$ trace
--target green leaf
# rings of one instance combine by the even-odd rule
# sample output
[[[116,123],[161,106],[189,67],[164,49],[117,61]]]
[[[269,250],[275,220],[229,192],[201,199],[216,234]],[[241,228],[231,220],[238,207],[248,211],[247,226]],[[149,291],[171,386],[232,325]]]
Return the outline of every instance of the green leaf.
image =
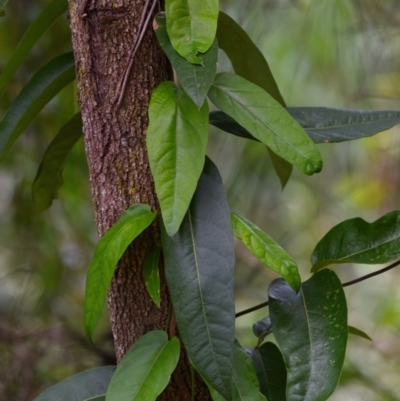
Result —
[[[190,63],[176,52],[171,43],[166,28],[166,23],[165,14],[159,14],[156,19],[157,25],[155,32],[161,46],[171,63],[183,88],[193,101],[198,107],[202,106],[207,95],[208,90],[213,82],[217,70],[218,54],[218,44],[215,39],[210,49],[202,55],[203,61],[203,65],[195,65]]]
[[[103,367],[95,368],[79,373],[64,380],[49,388],[33,400],[35,401],[74,401],[101,400],[101,396],[106,393],[107,388],[116,368],[113,366],[105,366]]]
[[[38,16],[29,27],[11,57],[6,64],[3,69],[0,76],[0,96],[1,96],[14,75],[16,71],[25,59],[28,53],[41,37],[48,29],[61,15],[67,11],[68,5],[68,0],[53,0]],[[0,0],[0,13],[3,6],[6,4],[8,0]]]
[[[85,300],[85,329],[87,337],[91,342],[93,332],[101,313],[107,294],[108,289],[117,263],[127,248],[133,240],[149,226],[156,216],[156,211],[151,212],[150,206],[143,204],[135,204],[129,208],[123,213],[118,221],[105,233],[96,246],[93,258],[87,274]]]
[[[6,153],[18,137],[32,120],[51,99],[56,96],[59,91],[69,83],[75,79],[75,67],[72,53],[66,53],[52,60],[37,72],[23,89],[11,105],[0,123],[0,159],[4,158]]]
[[[212,45],[215,39],[219,9],[219,0],[166,0],[165,5],[167,20],[167,30],[173,47],[179,54],[190,62],[196,64],[202,64],[202,58],[196,55],[199,53],[205,53]]]
[[[0,0],[0,17],[4,17],[5,15],[4,6],[5,8],[5,6],[8,2],[8,0]]]
[[[332,143],[353,140],[374,135],[382,131],[387,130],[400,123],[400,111],[386,110],[375,111],[359,110],[338,109],[319,107],[291,107],[287,109],[294,119],[304,128],[315,143]]]
[[[315,272],[328,265],[332,264],[349,263],[372,264],[381,264],[391,261],[400,257],[400,211],[393,211],[386,214],[374,222],[369,223],[360,218],[355,218],[344,221],[331,229],[319,242],[313,252],[311,259],[313,267],[311,271]]]
[[[172,235],[176,233],[184,217],[187,210],[203,168],[208,136],[208,106],[207,102],[199,109],[182,89],[176,88],[173,82],[167,81],[159,85],[154,91],[151,98],[149,109],[149,125],[147,135],[147,144],[150,166],[154,178],[156,191],[160,204],[163,219],[168,235]]]
[[[344,360],[348,334],[346,301],[341,282],[333,271],[326,269],[314,275],[307,281],[303,283],[300,290],[297,294],[283,279],[274,280],[269,287],[269,309],[274,335],[283,355],[288,372],[287,387],[287,400],[324,401],[332,394],[338,383]]]
[[[233,365],[233,374],[232,381],[233,395],[232,399],[235,401],[266,401],[266,399],[260,392],[260,386],[257,377],[254,365],[250,356],[242,349],[236,345],[234,348]]]
[[[296,292],[300,288],[301,280],[297,265],[293,258],[288,254],[271,238],[251,222],[231,211],[231,222],[234,235],[241,240],[253,255],[270,269],[283,276]]]
[[[268,333],[272,332],[271,318],[268,316],[253,324],[253,332],[256,337],[260,337]]]
[[[325,143],[334,143],[353,140],[374,135],[380,132],[391,128],[400,122],[400,112],[396,111],[376,111],[354,110],[337,109],[310,107],[287,107],[287,112],[302,126],[314,143],[318,144]],[[210,113],[210,124],[236,136],[259,141],[231,117],[220,111],[214,111]]]
[[[151,401],[156,400],[157,396],[163,391],[168,384],[170,377],[178,362],[180,353],[180,341],[176,336],[169,341],[166,332],[159,330],[149,332],[143,336],[131,347],[118,366],[116,371],[111,380],[106,396],[106,401]]]
[[[348,330],[349,334],[350,334],[366,339],[370,341],[373,341],[370,336],[363,331],[359,329],[352,326],[348,326]]]
[[[261,52],[248,35],[230,16],[220,11],[218,18],[217,36],[219,48],[223,50],[227,55],[231,62],[235,73],[249,81],[259,86],[269,93],[275,100],[285,107],[285,103],[270,69],[267,61]]]
[[[178,232],[170,238],[163,229],[162,238],[166,277],[177,321],[179,332],[189,357],[195,367],[212,386],[228,400],[231,400],[232,359],[234,336],[234,248],[229,216],[229,209],[221,179],[216,166],[207,158],[204,169],[188,211]]]
[[[155,246],[146,257],[144,263],[144,271],[143,269],[145,284],[148,292],[155,304],[160,308],[160,278],[158,268],[159,259],[160,251],[160,247]]]
[[[34,181],[32,185],[32,197],[34,206],[38,211],[42,211],[50,207],[53,200],[58,197],[57,193],[63,182],[62,175],[62,168],[67,157],[70,151],[76,143],[82,136],[82,117],[80,112],[71,118],[60,130],[47,149],[40,165]]]
[[[275,101],[266,91],[235,74],[221,73],[216,76],[208,95],[213,103],[220,109],[231,116],[255,137],[269,147],[278,155],[293,164],[306,174],[310,175],[322,169],[322,161],[318,150],[305,132],[280,104]]]
[[[258,48],[243,29],[227,14],[220,12],[218,19],[217,37],[219,48],[225,51],[232,64],[235,73],[249,81],[259,86],[269,93],[274,99],[284,107],[286,106],[269,66],[265,58]],[[268,148],[269,153],[275,170],[281,183],[283,189],[290,178],[293,166],[284,159],[277,155],[270,149]]]
[[[286,389],[287,373],[283,357],[278,347],[274,343],[268,342],[255,349],[247,350],[253,361],[255,369],[260,385],[260,391],[266,397],[268,401],[286,401]]]

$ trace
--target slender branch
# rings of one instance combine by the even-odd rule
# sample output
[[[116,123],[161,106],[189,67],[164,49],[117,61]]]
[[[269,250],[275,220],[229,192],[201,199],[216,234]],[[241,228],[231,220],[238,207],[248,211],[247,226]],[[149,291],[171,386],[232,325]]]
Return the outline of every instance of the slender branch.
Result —
[[[119,95],[117,105],[120,106],[122,102],[126,89],[129,77],[133,64],[136,53],[142,41],[147,28],[149,24],[150,19],[153,13],[158,0],[147,0],[144,6],[139,24],[137,36],[132,46],[129,57],[128,61],[128,65],[126,69],[122,78],[122,81],[119,86]],[[151,7],[149,12],[147,13],[147,11],[150,1],[152,1]],[[146,19],[146,14],[148,15]]]
[[[383,273],[387,271],[392,269],[397,266],[400,265],[400,260],[382,269],[372,273],[366,275],[361,277],[342,284],[343,287],[349,286],[365,280],[367,279]]]
[[[358,283],[367,279],[378,275],[390,270],[399,265],[400,265],[400,260],[384,268],[377,271],[347,282],[342,284],[343,287],[349,286]],[[268,306],[268,301],[265,302],[257,305],[251,308],[242,311],[237,313],[234,318],[237,318],[246,314],[253,312],[262,308],[266,306]]]

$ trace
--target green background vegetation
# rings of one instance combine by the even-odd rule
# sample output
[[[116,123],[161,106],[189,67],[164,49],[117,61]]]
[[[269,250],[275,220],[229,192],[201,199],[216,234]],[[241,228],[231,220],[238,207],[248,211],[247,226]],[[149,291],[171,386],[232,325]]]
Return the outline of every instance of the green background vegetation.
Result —
[[[87,342],[83,331],[83,301],[85,276],[97,239],[88,183],[88,176],[82,140],[76,145],[66,163],[63,174],[64,184],[51,208],[41,214],[34,210],[31,198],[31,186],[45,149],[58,130],[78,110],[75,83],[63,89],[58,97],[48,104],[17,142],[0,167],[0,363],[0,398],[18,401],[30,400],[46,387],[84,369],[112,363],[113,352],[106,312],[96,335],[96,349]],[[223,10],[240,23],[266,56],[284,98],[289,106],[322,106],[367,109],[400,109],[400,11],[396,0],[297,0],[221,1]],[[272,168],[265,148],[212,128],[207,154],[217,163],[223,179],[231,207],[266,231],[292,255],[299,264],[303,281],[309,277],[311,252],[318,241],[331,227],[346,219],[359,216],[371,222],[388,211],[400,208],[399,183],[400,127],[371,138],[339,144],[318,146],[324,158],[324,170],[319,174],[307,178],[296,170],[283,192]],[[350,324],[367,332],[373,339],[372,343],[354,336],[350,338],[341,384],[330,400],[367,401],[400,400],[400,342],[400,311],[399,272],[394,270],[346,289]],[[0,116],[38,68],[59,54],[71,49],[68,20],[64,15],[37,44],[0,101]],[[266,288],[274,276],[237,241],[236,288],[237,312],[267,300]],[[14,0],[7,5],[5,18],[0,19],[0,69],[5,64],[29,25],[48,2]],[[237,329],[243,346],[254,346],[256,340],[251,331],[251,324],[266,315],[262,310],[236,319]],[[378,267],[339,265],[335,270],[343,282],[373,271]],[[229,61],[222,55],[219,70],[230,70]]]

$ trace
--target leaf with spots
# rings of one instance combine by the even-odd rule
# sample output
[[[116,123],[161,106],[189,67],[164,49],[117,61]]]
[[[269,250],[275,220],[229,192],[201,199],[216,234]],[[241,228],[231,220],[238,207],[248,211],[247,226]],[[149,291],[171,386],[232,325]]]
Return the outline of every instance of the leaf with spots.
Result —
[[[288,373],[287,382],[287,399],[291,401],[326,401],[336,388],[343,366],[348,335],[346,298],[340,281],[332,270],[325,269],[319,272],[302,284],[300,290],[297,294],[283,279],[274,280],[269,287],[269,306],[273,332],[284,358]]]

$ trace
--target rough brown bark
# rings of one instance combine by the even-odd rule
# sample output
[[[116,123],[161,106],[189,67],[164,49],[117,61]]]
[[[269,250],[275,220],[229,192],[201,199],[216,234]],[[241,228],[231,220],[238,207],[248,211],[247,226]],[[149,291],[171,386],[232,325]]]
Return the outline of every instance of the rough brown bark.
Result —
[[[159,209],[148,162],[145,139],[148,122],[148,104],[152,90],[161,82],[170,78],[170,67],[157,42],[151,27],[147,31],[136,57],[122,104],[117,106],[120,83],[127,65],[131,46],[137,32],[144,0],[70,0],[70,12],[72,36],[76,65],[79,100],[83,121],[85,146],[89,169],[93,201],[98,232],[100,237],[130,205],[137,203],[147,203],[154,209]],[[118,265],[109,290],[108,304],[117,360],[121,360],[133,342],[150,330],[166,328],[169,302],[165,281],[162,274],[161,309],[157,308],[151,300],[145,288],[142,272],[143,259],[151,248],[160,242],[158,220],[129,247]],[[171,384],[159,400],[189,400],[190,374],[187,362],[183,356]],[[209,400],[208,392],[201,385],[196,400]],[[83,18],[79,11],[84,9],[86,14]]]

